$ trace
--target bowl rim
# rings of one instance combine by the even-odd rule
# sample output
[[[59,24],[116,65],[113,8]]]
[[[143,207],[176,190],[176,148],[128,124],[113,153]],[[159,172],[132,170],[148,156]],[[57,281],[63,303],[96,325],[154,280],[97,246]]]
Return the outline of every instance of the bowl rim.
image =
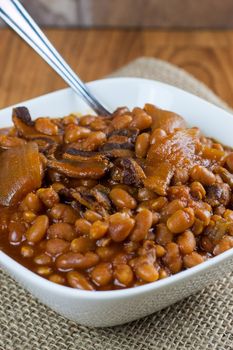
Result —
[[[211,102],[199,96],[189,92],[181,88],[174,85],[163,82],[162,81],[145,78],[137,77],[124,77],[115,76],[113,77],[108,77],[94,80],[86,83],[87,86],[92,89],[96,85],[103,83],[111,83],[111,81],[129,81],[137,83],[141,82],[159,85],[163,86],[165,88],[173,90],[186,95],[203,103],[211,107],[211,106],[219,110],[226,115],[231,118],[233,118],[233,114],[230,108],[227,110],[222,107]],[[17,102],[13,104],[0,109],[0,114],[15,107],[24,104],[30,103],[38,100],[42,98],[49,97],[55,94],[61,94],[66,92],[70,92],[74,93],[74,97],[78,95],[73,91],[71,87],[64,88],[49,92],[42,95],[38,96],[22,101]],[[90,107],[87,108],[91,111]]]
[[[233,257],[233,248],[232,248],[200,264],[186,270],[179,272],[164,279],[159,280],[139,286],[117,290],[97,291],[90,291],[77,289],[57,284],[42,277],[25,267],[2,251],[0,250],[0,267],[6,266],[5,270],[8,270],[9,265],[11,270],[18,271],[20,275],[27,275],[27,279],[36,284],[38,288],[45,288],[50,291],[68,297],[74,297],[85,300],[106,300],[130,298],[142,294],[156,291],[162,288],[170,287],[174,284],[184,281],[201,273],[208,270],[213,267],[220,264],[220,263]],[[5,261],[2,265],[1,261]]]
[[[74,297],[85,300],[110,300],[115,299],[128,298],[146,293],[153,292],[159,289],[169,287],[173,284],[183,281],[202,272],[206,271],[210,268],[215,266],[228,259],[233,257],[233,247],[217,256],[209,259],[198,265],[170,276],[164,279],[159,280],[139,286],[117,290],[97,291],[91,291],[76,289],[70,287],[57,284],[42,277],[25,267],[5,253],[0,250],[0,266],[4,270],[18,271],[20,275],[27,275],[27,280],[29,280],[40,288],[45,288],[50,291],[68,297]],[[232,119],[233,117],[228,111],[202,98],[175,86],[155,80],[143,78],[127,77],[111,77],[96,80],[86,83],[89,87],[104,83],[118,80],[125,81],[129,80],[135,82],[142,82],[154,83],[158,85],[161,85],[165,88],[177,91],[190,97],[199,100],[199,101],[215,108],[228,116]],[[63,93],[68,90],[72,91],[72,88],[64,88],[24,101],[15,104],[2,109],[0,109],[0,112],[3,112],[21,104],[26,104],[41,98],[56,94]],[[17,279],[17,273],[13,273]]]

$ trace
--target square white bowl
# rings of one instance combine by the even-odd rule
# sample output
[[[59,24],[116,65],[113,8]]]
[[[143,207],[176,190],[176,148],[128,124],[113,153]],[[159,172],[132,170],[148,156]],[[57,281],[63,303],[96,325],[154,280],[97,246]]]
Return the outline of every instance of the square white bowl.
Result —
[[[145,285],[129,289],[113,291],[94,292],[78,290],[55,284],[35,274],[22,266],[0,250],[0,266],[11,276],[42,302],[64,316],[81,324],[96,327],[111,326],[125,323],[150,314],[194,293],[232,270],[233,256],[233,249],[228,251],[197,266],[162,280]],[[146,103],[152,103],[162,108],[176,112],[184,117],[190,126],[199,126],[203,133],[216,139],[226,145],[233,146],[233,118],[231,114],[193,95],[172,86],[158,82],[144,79],[132,78],[113,78],[92,82],[88,84],[93,93],[108,107],[112,110],[120,106],[127,106],[131,109],[135,106],[142,106]],[[74,112],[86,113],[91,111],[83,101],[69,89],[65,89],[18,104],[28,107],[33,118],[41,116],[59,117]],[[0,127],[5,127],[11,125],[11,116],[12,106],[0,111]]]

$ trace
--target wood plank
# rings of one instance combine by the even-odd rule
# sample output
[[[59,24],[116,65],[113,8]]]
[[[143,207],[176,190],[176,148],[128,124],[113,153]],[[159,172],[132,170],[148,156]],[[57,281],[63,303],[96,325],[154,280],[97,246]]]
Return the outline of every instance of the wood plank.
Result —
[[[233,107],[233,31],[167,31],[145,30],[90,30],[72,29],[66,30],[50,29],[45,31],[51,40],[74,69],[86,81],[97,79],[102,77],[132,60],[141,56],[148,56],[160,58],[177,65],[186,70],[205,83]],[[7,29],[1,29],[0,34],[0,108],[27,99],[67,86],[49,67],[46,63],[15,34]]]

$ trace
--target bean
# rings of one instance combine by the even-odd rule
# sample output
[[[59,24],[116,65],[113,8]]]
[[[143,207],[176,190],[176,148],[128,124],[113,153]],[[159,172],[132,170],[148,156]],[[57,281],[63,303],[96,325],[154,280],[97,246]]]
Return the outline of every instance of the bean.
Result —
[[[219,242],[215,247],[213,251],[213,253],[214,255],[218,255],[231,248],[233,248],[233,237],[229,236],[223,236],[221,240]]]
[[[53,275],[49,276],[49,280],[52,282],[63,285],[65,284],[65,278],[62,276],[58,274],[51,274]]]
[[[140,201],[144,201],[154,199],[156,196],[154,192],[144,187],[138,190],[138,200]]]
[[[38,265],[50,265],[52,262],[52,260],[50,256],[45,253],[42,253],[42,254],[35,256],[33,261]]]
[[[167,203],[168,201],[166,197],[165,197],[162,196],[152,200],[150,206],[150,208],[156,211],[160,211]]]
[[[98,213],[94,211],[87,209],[84,214],[84,218],[91,223],[95,222],[95,221],[103,219],[102,218],[102,216]]]
[[[225,191],[228,184],[230,188],[233,189],[233,174],[228,171],[227,169],[220,166],[218,167],[217,167],[213,170],[220,176],[222,180],[222,184],[220,180],[218,185],[217,183],[215,186],[217,187],[217,185],[219,190],[221,187],[221,185],[225,187]]]
[[[71,207],[65,204],[57,203],[59,204],[55,204],[51,209],[50,214],[52,218],[56,220],[60,220],[66,223],[74,224],[77,219],[77,214],[75,210]]]
[[[23,218],[25,222],[30,223],[34,221],[36,217],[36,214],[34,212],[30,211],[24,211],[23,214]]]
[[[51,238],[53,239],[49,239],[46,241],[46,245],[45,250],[50,254],[55,256],[66,252],[69,250],[70,243],[62,239],[58,238]]]
[[[211,147],[213,143],[213,141],[209,138],[206,137],[202,135],[200,138],[201,144],[205,146]],[[201,149],[201,151],[203,147],[202,145]]]
[[[27,240],[32,243],[37,243],[42,240],[42,239],[46,234],[47,228],[48,230],[49,221],[48,217],[46,215],[42,215],[37,217],[31,227],[27,230],[26,235]]]
[[[59,203],[59,197],[56,191],[51,187],[49,188],[42,188],[37,191],[37,194],[40,199],[46,207],[51,208],[56,204]]]
[[[149,209],[144,209],[137,214],[135,218],[135,225],[130,237],[131,240],[137,242],[142,240],[146,238],[147,235],[150,228],[151,228],[152,224],[153,217],[151,211],[147,210]]]
[[[165,205],[162,209],[160,213],[162,222],[166,222],[168,218],[172,215],[177,211],[180,209],[186,208],[185,207],[185,203],[181,200],[179,199],[175,199]]]
[[[171,242],[167,244],[165,248],[166,249],[166,253],[163,259],[164,264],[168,267],[170,271],[174,274],[178,272],[182,269],[182,261],[181,256],[179,250],[179,248],[177,244],[173,242]]]
[[[159,279],[163,279],[168,277],[169,276],[166,270],[164,269],[160,269],[159,272]]]
[[[150,139],[150,144],[155,144],[159,142],[165,137],[167,136],[167,135],[166,131],[160,128],[156,128],[156,130],[155,128],[151,134]]]
[[[87,138],[82,141],[82,148],[87,151],[94,151],[100,147],[105,141],[106,143],[106,137],[105,133],[104,133],[100,131],[94,131],[90,133]]]
[[[129,113],[129,111],[128,107],[124,107],[126,106],[122,107],[118,107],[113,113],[113,117],[120,115],[124,115],[128,113]]]
[[[129,256],[128,254],[123,252],[119,252],[114,258],[113,260],[113,264],[114,266],[123,264],[127,264],[128,260],[129,260]]]
[[[21,252],[20,250],[21,255],[25,258],[31,258],[34,254],[34,250],[31,246],[27,245],[23,245],[21,248]]]
[[[71,271],[67,273],[67,280],[69,284],[71,287],[83,290],[87,290],[92,291],[94,290],[94,288],[90,282],[88,280],[82,273],[75,271]]]
[[[103,247],[97,247],[96,252],[99,256],[102,261],[107,261],[113,258],[116,253],[117,253],[118,249],[118,247],[114,245],[109,245],[111,246]]]
[[[85,115],[87,116],[82,116],[79,121],[79,124],[82,126],[89,126],[91,122],[95,120],[95,116],[91,115]]]
[[[233,210],[227,209],[226,209],[223,215],[224,218],[229,221],[233,221]]]
[[[8,220],[7,224],[9,228],[9,222],[17,222],[22,220],[22,214],[21,210],[19,211],[15,211],[17,212],[12,213],[12,215],[8,217],[7,222]],[[4,218],[4,221],[5,221],[6,218]],[[4,215],[2,216],[4,217]]]
[[[76,232],[80,235],[89,235],[91,227],[92,226],[90,222],[84,219],[80,219],[82,218],[75,220],[75,228]]]
[[[92,267],[98,263],[99,259],[98,255],[92,252],[89,252],[85,254],[86,255],[80,253],[68,252],[57,257],[56,261],[56,265],[58,269],[63,270],[76,269],[86,269]]]
[[[97,220],[97,221],[94,222],[91,227],[90,230],[89,234],[91,238],[97,240],[105,236],[108,230],[109,224],[106,222]]]
[[[134,277],[134,276],[133,272],[130,266],[126,264],[118,264],[120,265],[116,265],[116,266],[114,269],[114,273],[116,278],[120,284],[126,287],[130,286],[132,284]]]
[[[179,235],[177,241],[180,251],[183,255],[192,253],[196,248],[196,241],[194,235],[190,230],[186,230],[185,232]]]
[[[169,200],[171,201],[176,199],[180,200],[185,203],[187,204],[190,200],[190,189],[188,186],[184,185],[178,185],[174,186],[170,186],[170,187],[168,190]]]
[[[204,225],[203,221],[202,221],[199,219],[195,218],[194,223],[192,227],[192,231],[195,236],[196,236],[200,235],[203,231],[204,229]]]
[[[11,244],[18,244],[21,242],[26,231],[26,228],[24,224],[19,222],[10,222],[9,227],[8,225],[9,233],[9,240]]]
[[[195,266],[203,262],[204,262],[204,260],[203,256],[196,252],[191,252],[193,253],[188,254],[183,257],[184,266],[187,268],[190,268]]]
[[[214,215],[223,216],[225,211],[226,211],[226,207],[223,205],[219,205],[219,206],[214,208]]]
[[[159,273],[155,266],[153,264],[146,262],[142,262],[144,263],[139,263],[136,265],[135,272],[138,278],[139,278],[145,282],[153,282],[159,279]]]
[[[210,238],[206,236],[205,236],[201,238],[201,248],[205,251],[211,253],[213,252],[214,246],[214,245]]]
[[[195,208],[195,216],[200,220],[203,222],[204,226],[208,226],[210,222],[211,214],[207,209],[201,209],[197,208],[196,210]]]
[[[135,220],[129,217],[128,217],[121,213],[115,213],[109,217],[109,233],[114,242],[119,242],[124,241],[129,235],[133,228],[135,223]]]
[[[89,238],[87,237],[82,237],[84,236],[76,238],[71,242],[70,248],[71,250],[72,251],[76,253],[86,253],[95,249],[95,242]]]
[[[211,225],[212,226],[216,225],[216,223],[221,221],[221,215],[220,215],[215,214],[211,216],[210,226]]]
[[[201,200],[205,197],[206,193],[206,192],[203,186],[200,182],[196,181],[195,181],[191,183],[190,187],[192,196],[196,199]]]
[[[184,208],[186,209],[176,211],[175,213],[171,215],[171,216],[167,221],[167,226],[170,231],[175,234],[180,233],[184,231],[193,225],[194,221],[194,212],[192,208]]]
[[[224,149],[222,145],[218,143],[213,143],[212,146],[212,148],[222,151],[224,151]]]
[[[143,243],[142,248],[141,246],[138,250],[138,255],[140,255],[145,256],[150,258],[150,262],[155,262],[156,258],[156,246],[154,240],[152,240],[146,239],[148,240],[144,240]]]
[[[48,240],[46,239],[43,240],[38,243],[38,248],[42,251],[46,251],[46,244]]]
[[[131,115],[125,114],[123,115],[119,115],[113,118],[112,122],[113,128],[117,130],[124,129],[128,128],[133,119]]]
[[[63,125],[74,124],[78,124],[79,120],[78,116],[74,115],[75,114],[71,114],[67,116],[62,118],[62,123]]]
[[[156,226],[156,230],[155,239],[157,243],[163,246],[165,246],[165,245],[173,240],[173,234],[169,230],[165,224],[161,223]]]
[[[75,125],[73,124],[69,124],[65,129],[64,139],[65,143],[70,143],[75,142],[79,140],[87,137],[90,133],[91,132],[90,129],[80,126]]]
[[[56,192],[58,193],[59,191],[65,188],[65,186],[60,182],[54,182],[51,186],[55,191]],[[52,169],[49,170],[52,171]]]
[[[99,117],[101,118],[96,117],[95,120],[90,123],[90,128],[93,130],[99,131],[103,130],[101,131],[105,130],[107,125],[106,124],[105,120],[102,119],[104,118]]]
[[[27,194],[27,195],[24,199],[21,204],[21,208],[22,207],[24,211],[31,211],[37,213],[39,213],[43,208],[42,203],[39,198],[36,194],[31,192],[32,193]]]
[[[225,154],[225,152],[221,150],[213,148],[207,147],[203,147],[202,153],[202,157],[213,161],[220,162],[220,163],[224,160]]]
[[[134,195],[136,193],[136,189],[129,185],[123,184],[117,184],[112,187],[114,188],[118,188],[119,190],[119,188],[126,191],[128,193],[132,195]]]
[[[214,184],[216,180],[215,176],[211,171],[204,167],[199,165],[197,165],[192,168],[190,175],[192,179],[199,182],[204,185],[212,185]]]
[[[66,223],[55,223],[57,224],[52,224],[48,229],[48,238],[58,238],[63,239],[67,241],[71,241],[76,237],[76,233],[74,229],[70,224]]]
[[[136,128],[140,130],[142,130],[150,128],[152,124],[152,117],[146,113],[143,109],[137,107],[135,108],[134,108],[132,112],[133,114],[133,119],[130,125],[132,128]]]
[[[124,190],[120,188],[115,188],[111,190],[110,195],[109,195],[112,201],[115,205],[117,207],[121,209],[122,208],[135,209],[137,205],[136,201],[129,193]]]
[[[49,118],[37,118],[35,122],[35,129],[40,132],[47,135],[57,135],[58,133],[58,126]]]
[[[99,247],[105,247],[109,246],[109,243],[110,245],[112,241],[111,237],[107,236],[108,237],[105,237],[99,240],[98,241],[97,243]]]
[[[164,256],[166,252],[164,247],[160,245],[156,244],[158,245],[155,245],[156,253],[156,257],[160,258],[160,257]]]
[[[50,275],[53,271],[51,267],[47,266],[39,266],[35,268],[35,272],[40,275],[45,276],[46,276]]]
[[[228,225],[228,230],[227,234],[230,236],[233,236],[233,224],[230,220],[230,223]]]
[[[233,152],[229,153],[229,154],[226,158],[226,163],[230,171],[233,172]]]
[[[161,217],[160,218],[160,214],[156,212],[152,212],[152,226],[154,226],[159,222]]]
[[[146,157],[148,149],[149,149],[150,141],[150,134],[146,133],[142,133],[137,137],[135,145],[135,151],[136,155],[138,158],[142,158]]]
[[[112,265],[111,263],[101,263],[97,265],[96,265],[90,274],[92,281],[98,286],[104,286],[108,284],[113,280],[113,276]]]
[[[121,211],[121,213],[127,217],[133,217],[133,213],[131,209],[125,208],[124,207]]]

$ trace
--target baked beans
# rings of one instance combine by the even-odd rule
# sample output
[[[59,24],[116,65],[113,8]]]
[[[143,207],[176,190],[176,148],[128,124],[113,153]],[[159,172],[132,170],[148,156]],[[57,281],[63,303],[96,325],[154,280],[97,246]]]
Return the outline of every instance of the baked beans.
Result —
[[[40,117],[32,122],[29,111],[24,106],[13,109],[14,129],[9,129],[8,134],[0,135],[1,160],[0,181],[0,245],[4,251],[32,271],[54,283],[88,291],[122,289],[153,282],[192,267],[233,247],[233,151],[210,138],[203,136],[198,128],[187,128],[183,118],[174,113],[162,110],[148,103],[144,108],[135,107],[131,112],[127,107],[118,108],[110,117],[86,115],[80,118],[74,114],[54,119]]]

